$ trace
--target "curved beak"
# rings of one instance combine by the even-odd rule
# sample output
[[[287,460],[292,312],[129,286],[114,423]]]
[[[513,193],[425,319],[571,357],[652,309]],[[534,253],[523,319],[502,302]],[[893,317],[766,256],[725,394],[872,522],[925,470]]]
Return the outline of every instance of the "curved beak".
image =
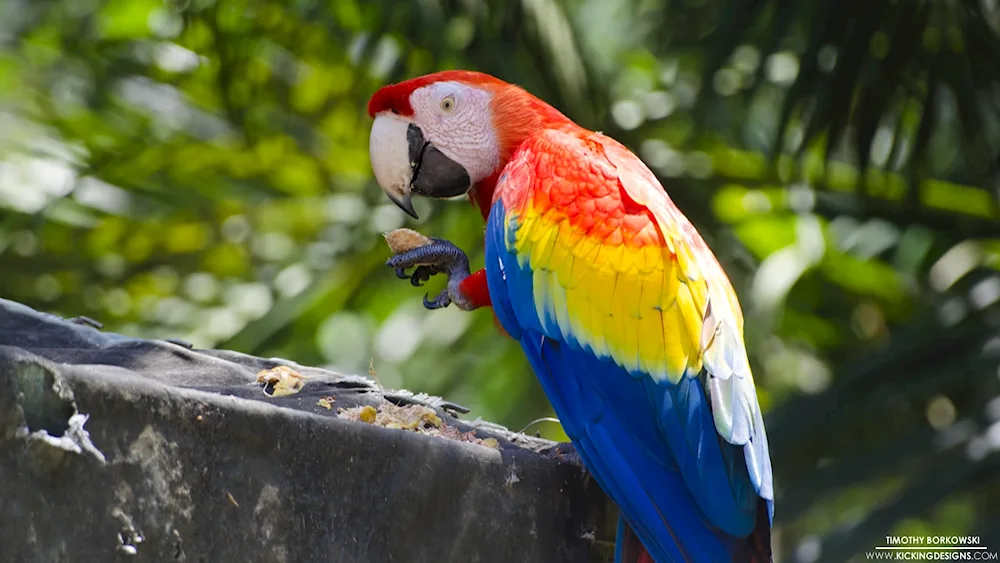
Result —
[[[390,113],[381,113],[375,117],[370,138],[370,156],[374,174],[381,188],[395,204],[412,217],[418,218],[412,206],[411,193],[434,198],[447,198],[460,195],[471,189],[471,181],[468,173],[463,166],[446,156],[425,138],[419,127],[403,117]]]

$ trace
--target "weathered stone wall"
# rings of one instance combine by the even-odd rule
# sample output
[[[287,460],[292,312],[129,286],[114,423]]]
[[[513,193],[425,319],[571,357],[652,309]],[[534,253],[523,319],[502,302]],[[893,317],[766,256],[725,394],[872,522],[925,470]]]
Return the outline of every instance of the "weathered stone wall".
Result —
[[[540,563],[611,560],[614,508],[578,465],[548,452],[553,443],[512,433],[490,424],[464,422],[458,417],[462,408],[437,398],[383,390],[368,379],[223,351],[198,351],[173,343],[126,338],[0,300],[0,562],[188,561],[201,563],[290,562],[379,563],[383,562]],[[268,398],[257,381],[258,372],[284,364],[308,379],[298,394]],[[378,427],[385,415],[411,412],[421,415],[414,431]],[[344,420],[340,410],[366,406],[365,415],[378,414],[376,424]]]

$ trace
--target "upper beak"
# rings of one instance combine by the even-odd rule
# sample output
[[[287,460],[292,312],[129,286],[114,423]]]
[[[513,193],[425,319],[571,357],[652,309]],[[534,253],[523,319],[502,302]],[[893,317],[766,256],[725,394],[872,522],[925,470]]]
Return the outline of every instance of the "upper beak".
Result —
[[[408,120],[392,113],[382,113],[377,115],[372,127],[370,141],[370,155],[372,166],[377,182],[392,201],[405,212],[415,218],[419,218],[412,207],[411,194],[416,193],[427,197],[444,198],[460,195],[471,189],[470,177],[464,167],[446,156],[425,138],[420,128]]]

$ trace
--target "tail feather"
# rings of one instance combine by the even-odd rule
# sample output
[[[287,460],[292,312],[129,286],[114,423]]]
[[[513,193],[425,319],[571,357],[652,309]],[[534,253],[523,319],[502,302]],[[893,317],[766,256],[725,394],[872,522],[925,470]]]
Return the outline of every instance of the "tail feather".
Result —
[[[761,498],[758,502],[758,507],[755,527],[752,533],[742,542],[742,546],[732,559],[736,563],[773,563],[770,517],[768,502]],[[642,543],[638,536],[622,514],[619,518],[617,533],[615,555],[615,563],[657,563]]]
[[[615,563],[656,563],[652,557],[642,544],[639,538],[628,524],[624,516],[620,516],[618,524],[615,557]]]
[[[743,548],[738,556],[737,561],[748,563],[772,563],[773,559],[771,540],[771,529],[769,509],[767,501],[762,498],[758,498],[758,504],[755,528],[744,544]]]

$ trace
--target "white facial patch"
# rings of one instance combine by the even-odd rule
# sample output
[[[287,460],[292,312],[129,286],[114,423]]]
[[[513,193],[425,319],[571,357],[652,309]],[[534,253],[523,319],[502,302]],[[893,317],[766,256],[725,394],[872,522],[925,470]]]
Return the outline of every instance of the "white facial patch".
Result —
[[[402,196],[409,192],[412,169],[409,160],[409,150],[407,134],[409,122],[401,117],[387,112],[383,112],[376,116],[370,134],[370,157],[373,171],[379,185],[389,194],[398,197]]]
[[[494,127],[490,105],[493,93],[458,82],[439,82],[415,90],[410,99],[414,112],[413,120],[421,129],[426,139],[445,155],[465,168],[474,184],[491,175],[499,165],[499,144]]]

